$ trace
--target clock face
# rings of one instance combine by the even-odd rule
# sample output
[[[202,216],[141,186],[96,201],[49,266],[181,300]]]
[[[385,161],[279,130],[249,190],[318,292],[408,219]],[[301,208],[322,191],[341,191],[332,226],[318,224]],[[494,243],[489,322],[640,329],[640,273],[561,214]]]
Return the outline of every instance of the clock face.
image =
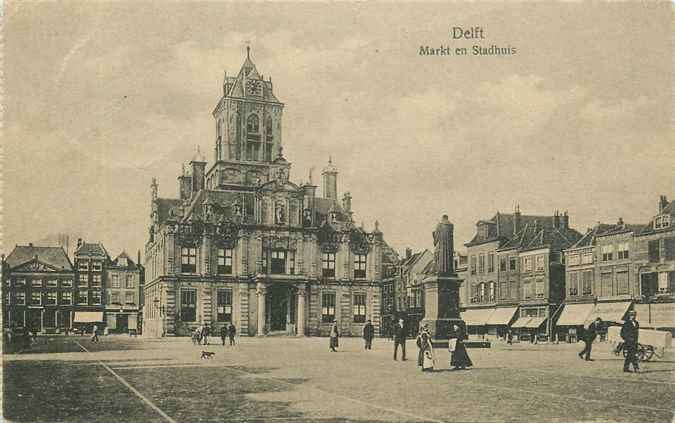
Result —
[[[262,95],[262,82],[258,80],[248,80],[246,84],[246,90],[247,94],[259,96]]]

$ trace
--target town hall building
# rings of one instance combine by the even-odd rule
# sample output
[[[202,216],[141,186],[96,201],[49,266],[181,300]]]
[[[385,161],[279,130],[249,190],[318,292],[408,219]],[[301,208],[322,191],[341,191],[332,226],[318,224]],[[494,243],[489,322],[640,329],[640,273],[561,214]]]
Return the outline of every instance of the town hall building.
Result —
[[[146,336],[186,335],[203,323],[216,330],[232,321],[241,335],[268,335],[277,334],[314,336],[327,335],[333,321],[337,322],[342,335],[361,335],[364,323],[370,318],[378,332],[381,322],[381,283],[397,256],[385,242],[376,221],[372,232],[354,224],[351,195],[338,196],[338,168],[330,160],[323,170],[320,197],[311,177],[307,183],[297,184],[290,181],[291,164],[283,157],[282,128],[283,103],[275,96],[271,79],[264,79],[252,61],[247,48],[247,56],[238,74],[224,77],[222,95],[213,112],[215,121],[214,160],[209,166],[199,150],[178,177],[178,198],[161,198],[154,178],[151,187],[151,218],[148,241],[145,247],[146,280],[143,331]]]

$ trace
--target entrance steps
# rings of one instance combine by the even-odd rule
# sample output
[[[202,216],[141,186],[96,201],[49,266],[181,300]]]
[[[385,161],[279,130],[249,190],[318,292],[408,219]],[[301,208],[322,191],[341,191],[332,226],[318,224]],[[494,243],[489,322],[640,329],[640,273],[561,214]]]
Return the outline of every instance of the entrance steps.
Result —
[[[265,334],[266,337],[294,337],[297,335],[293,334],[292,334],[285,330],[281,330],[277,331],[270,331]]]

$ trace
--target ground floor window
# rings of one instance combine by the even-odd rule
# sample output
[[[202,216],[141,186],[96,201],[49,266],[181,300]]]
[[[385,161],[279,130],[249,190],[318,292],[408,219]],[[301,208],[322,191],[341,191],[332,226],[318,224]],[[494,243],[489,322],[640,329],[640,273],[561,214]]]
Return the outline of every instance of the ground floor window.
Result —
[[[219,289],[217,292],[217,321],[223,322],[227,322],[232,321],[232,291],[229,289]]]
[[[44,311],[44,326],[47,327],[52,328],[56,327],[56,317],[57,311],[55,310],[49,310],[49,309]]]
[[[181,313],[180,311],[182,321],[191,322],[196,321],[196,290],[190,289],[182,289],[181,292]]]
[[[364,323],[366,319],[366,293],[360,293],[358,294],[354,294],[353,313],[353,319],[354,323]]]
[[[332,323],[335,319],[335,310],[336,294],[333,292],[323,292],[322,295],[322,323]]]

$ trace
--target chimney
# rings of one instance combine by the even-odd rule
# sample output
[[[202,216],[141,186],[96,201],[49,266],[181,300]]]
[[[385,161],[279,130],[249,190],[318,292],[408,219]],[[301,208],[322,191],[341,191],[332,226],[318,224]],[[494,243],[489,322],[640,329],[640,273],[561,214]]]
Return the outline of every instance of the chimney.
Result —
[[[521,215],[519,205],[516,205],[515,207],[513,225],[513,235],[515,235],[520,231],[521,227]]]
[[[663,210],[667,207],[668,203],[668,201],[666,195],[661,195],[659,201],[659,214],[663,213]]]
[[[625,226],[622,217],[619,217],[617,223],[617,225],[621,227]]]
[[[141,263],[141,253],[139,248],[137,251],[137,263],[135,264],[140,265]]]
[[[83,242],[82,238],[78,238],[77,243],[77,248],[75,249],[79,249],[82,246]]]
[[[352,211],[352,198],[350,193],[346,192],[343,196],[342,203],[342,207],[344,212],[348,215],[349,221],[352,221],[353,212]]]
[[[405,253],[406,259],[409,259],[412,255],[412,249],[410,248],[406,248]]]
[[[152,201],[155,201],[157,199],[158,195],[158,185],[155,177],[152,178],[151,187],[151,197]]]
[[[323,169],[322,173],[323,179],[323,197],[332,200],[337,201],[337,178],[338,170],[336,166],[332,164],[332,158],[329,157],[329,161],[327,166]]]
[[[192,195],[197,193],[204,188],[205,182],[205,174],[206,160],[202,154],[201,154],[199,146],[197,146],[197,151],[194,157],[190,162],[192,178],[192,187],[191,185]]]
[[[560,211],[556,210],[553,217],[553,226],[555,229],[559,229],[561,221],[559,212]]]
[[[561,229],[569,229],[569,217],[567,209],[561,217]]]
[[[313,226],[314,207],[316,192],[316,187],[310,182],[302,186],[304,194],[303,201],[303,226]]]

